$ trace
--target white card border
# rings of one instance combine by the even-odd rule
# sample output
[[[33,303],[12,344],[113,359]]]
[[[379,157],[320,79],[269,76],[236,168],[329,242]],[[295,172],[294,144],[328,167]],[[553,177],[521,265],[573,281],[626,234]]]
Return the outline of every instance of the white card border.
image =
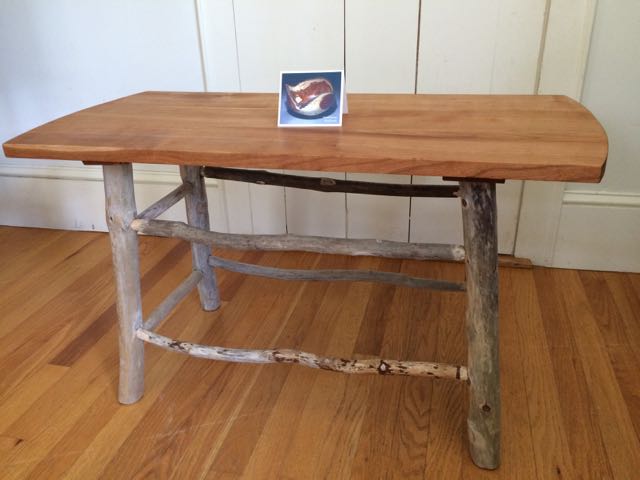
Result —
[[[278,102],[277,127],[282,128],[313,128],[318,127],[322,128],[333,127],[342,127],[343,117],[343,108],[346,98],[344,69],[335,69],[333,70],[290,70],[280,71]],[[281,124],[281,118],[282,96],[283,74],[300,73],[304,74],[309,73],[316,73],[320,74],[325,73],[340,73],[340,84],[341,96],[339,108],[339,123],[335,124],[312,124],[308,125],[302,124]]]

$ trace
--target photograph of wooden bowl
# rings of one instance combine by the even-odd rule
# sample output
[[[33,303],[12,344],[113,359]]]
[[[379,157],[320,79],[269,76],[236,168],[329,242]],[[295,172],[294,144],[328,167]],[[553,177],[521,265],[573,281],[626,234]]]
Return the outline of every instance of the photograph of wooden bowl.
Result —
[[[303,81],[293,86],[286,84],[287,99],[286,103],[289,113],[296,116],[307,118],[318,118],[332,113],[336,106],[336,100],[332,84],[327,79],[319,77]]]

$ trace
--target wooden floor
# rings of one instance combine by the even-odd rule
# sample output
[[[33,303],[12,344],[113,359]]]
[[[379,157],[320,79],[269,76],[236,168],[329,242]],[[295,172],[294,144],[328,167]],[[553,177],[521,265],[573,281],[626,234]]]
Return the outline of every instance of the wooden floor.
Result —
[[[640,275],[563,270],[501,268],[501,338],[503,465],[497,472],[485,472],[474,467],[467,454],[465,433],[466,385],[452,381],[394,377],[350,376],[283,365],[249,366],[193,359],[146,346],[146,395],[134,406],[121,406],[116,402],[117,338],[109,243],[105,234],[3,227],[0,236],[0,478],[69,478],[282,479],[491,478],[640,479]],[[204,343],[256,347],[293,347],[330,355],[378,356],[466,363],[463,326],[464,294],[422,291],[364,283],[289,283],[220,272],[223,308],[214,313],[202,313],[194,292],[159,329],[167,335]],[[224,252],[228,257],[282,267],[370,268],[459,280],[464,276],[460,264],[343,257],[301,253]],[[177,241],[147,237],[141,239],[144,308],[148,313],[190,270],[189,246]]]

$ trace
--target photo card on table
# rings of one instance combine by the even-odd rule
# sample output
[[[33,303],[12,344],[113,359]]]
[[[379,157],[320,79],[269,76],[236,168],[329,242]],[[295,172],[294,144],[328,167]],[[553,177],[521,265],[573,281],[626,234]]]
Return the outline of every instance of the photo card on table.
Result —
[[[342,117],[346,99],[344,80],[344,70],[330,70],[328,71],[291,71],[281,72],[278,111],[278,127],[338,127],[342,125]]]

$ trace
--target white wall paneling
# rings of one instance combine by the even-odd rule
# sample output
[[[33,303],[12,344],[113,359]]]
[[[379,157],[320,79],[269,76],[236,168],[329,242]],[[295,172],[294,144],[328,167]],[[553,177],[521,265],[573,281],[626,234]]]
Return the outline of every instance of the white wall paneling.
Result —
[[[271,2],[256,0],[235,0],[236,27],[241,89],[245,91],[278,92],[279,72],[283,70],[330,69],[342,69],[344,65],[344,14],[342,0],[317,0],[301,2],[293,0],[279,0]],[[288,189],[286,195],[284,188],[250,185],[250,192],[254,231],[258,233],[281,233],[287,230],[291,233],[336,236],[345,236],[345,211],[343,194],[333,194],[319,200],[319,193]],[[285,198],[289,203],[285,206]]]
[[[253,234],[283,234],[287,232],[287,227],[286,210],[284,189],[282,187],[270,186],[263,186],[250,184],[249,189],[249,193],[252,215]],[[276,173],[283,173],[283,170],[270,170]]]
[[[419,0],[404,0],[400,3],[396,0],[347,0],[345,4],[345,27],[346,31],[345,46],[346,70],[348,93],[413,93],[415,89],[415,79],[418,31]]]
[[[460,203],[458,199],[443,199],[413,198],[411,209],[411,242],[420,242],[451,243],[459,244],[463,243]],[[498,232],[498,248],[500,253],[509,254],[513,253],[520,202],[521,182],[513,181],[508,181],[503,184],[497,184]],[[416,177],[412,178],[414,184],[449,184],[452,182],[443,182],[435,177]]]
[[[194,4],[178,0],[119,2],[26,0],[0,2],[0,61],[11,68],[0,68],[0,139],[4,141],[24,131],[68,113],[122,96],[150,89],[196,91],[203,87]],[[73,162],[5,159],[0,152],[0,224],[91,230],[106,230],[104,219],[104,197],[100,170]],[[179,182],[174,167],[136,166],[136,192],[142,200],[171,188],[171,182]],[[216,202],[218,189],[211,186],[214,224],[223,226],[226,221]]]
[[[409,221],[410,199],[406,197],[391,197],[355,194],[347,194],[347,233],[350,238],[372,238],[397,241],[408,241],[409,233]],[[404,184],[410,183],[410,177],[397,175],[381,175],[347,174],[347,180],[368,181]]]
[[[640,256],[638,247],[640,236],[640,195],[614,195],[611,199],[603,198],[607,196],[586,191],[567,193],[563,204],[557,237],[553,267],[640,272]]]
[[[241,89],[248,92],[278,92],[279,73],[281,70],[342,69],[344,65],[344,14],[342,0],[274,0],[270,1],[256,0],[234,0]]]
[[[311,235],[333,237],[346,237],[346,197],[344,193],[328,193],[290,188],[286,188],[286,207],[287,229],[289,234]],[[291,174],[309,176],[319,176],[345,180],[345,173],[293,171],[292,171]]]
[[[459,199],[455,198],[411,198],[410,241],[414,242],[463,244],[461,208]],[[417,185],[436,184],[455,184],[455,182],[444,182],[437,177],[413,176],[412,183]]]
[[[92,105],[144,90],[178,90],[197,91],[203,88],[193,3],[174,0],[158,2],[153,0],[106,2],[95,0],[50,2],[45,0],[3,1],[0,7],[0,41],[3,64],[12,66],[0,68],[0,137],[4,140],[52,119]],[[22,160],[20,164],[36,164],[41,162]]]
[[[418,93],[533,93],[536,77],[541,36],[543,27],[545,2],[540,0],[489,0],[481,2],[473,0],[446,1],[436,0],[423,0],[422,5],[418,67]]]
[[[580,100],[595,11],[596,0],[553,0],[550,4],[546,29],[544,33],[540,62],[538,94],[563,94]],[[565,186],[562,182],[529,182],[524,185],[515,251],[515,255],[529,258],[536,264],[549,266],[553,264],[553,260]]]
[[[638,61],[640,54],[640,3],[634,0],[611,1],[601,0],[597,4],[581,101],[599,118],[609,136],[609,156],[606,172],[602,184],[567,184],[564,195],[552,265],[562,267],[640,271],[640,181],[640,111],[637,106],[640,95],[640,68]],[[592,14],[594,2],[588,2],[586,11]]]
[[[235,24],[234,0],[195,0],[197,11],[197,23],[200,36],[200,50],[202,57],[202,66],[205,76],[206,90],[216,92],[231,92],[240,91],[240,82]]]
[[[594,233],[591,245],[583,237],[605,211],[607,226],[626,232],[616,237],[624,252],[636,231],[638,185],[639,117],[633,100],[640,96],[640,71],[637,65],[640,7],[634,0],[496,0],[402,0],[271,0],[221,0],[112,2],[27,0],[0,2],[0,60],[11,68],[0,69],[0,137],[4,140],[46,121],[85,107],[142,90],[277,91],[279,71],[293,69],[346,68],[348,92],[489,93],[561,93],[580,99],[584,84],[584,103],[601,119],[612,140],[608,171],[602,186],[566,186],[561,183],[512,182],[499,186],[499,251],[529,257],[540,264],[607,266],[624,269],[618,257],[596,255],[606,240],[602,231]],[[458,201],[443,199],[411,199],[321,193],[220,181],[208,181],[214,229],[247,233],[291,233],[460,243],[461,231]],[[100,171],[74,163],[1,159],[0,174],[0,223],[82,229],[104,229]],[[179,181],[171,166],[136,166],[136,190],[141,208]],[[408,182],[410,177],[335,174],[336,178]],[[27,200],[25,191],[42,191],[40,199]],[[584,247],[584,255],[568,252],[572,243]],[[442,182],[431,178],[414,178],[414,183]],[[87,199],[82,205],[71,205],[73,197]],[[182,209],[176,208],[170,214],[181,219]],[[588,54],[594,18],[592,56]]]
[[[545,2],[538,0],[493,0],[482,2],[470,0],[447,2],[436,0],[423,0],[422,4],[417,82],[417,93],[533,93],[535,88],[541,40],[545,17]],[[454,214],[459,216],[458,206],[444,200],[412,199],[411,232],[412,241],[461,242],[461,223],[453,220]],[[514,252],[522,184],[517,181],[498,186],[499,240],[499,252],[510,254]],[[415,179],[416,183],[434,182],[434,179]]]
[[[106,231],[104,203],[104,191],[101,168],[90,166],[72,166],[44,163],[39,166],[12,167],[0,166],[0,191],[2,195],[2,208],[0,208],[0,224],[33,227],[57,228],[73,230],[87,230]],[[179,185],[180,178],[177,172],[142,170],[135,170],[134,175],[136,199],[138,210],[142,210]],[[224,232],[228,231],[224,198],[217,182],[207,179],[207,193],[209,200],[209,210],[212,229]],[[159,218],[181,221],[186,221],[183,202],[179,202]],[[32,192],[42,192],[38,196]]]
[[[407,0],[400,2],[393,0],[350,0],[345,3],[345,53],[347,89],[351,93],[414,93],[415,82],[419,9],[419,0]],[[353,238],[371,238],[408,241],[410,198],[347,194],[347,235]],[[386,175],[361,175],[347,174],[348,179],[374,182],[409,183],[410,176]]]

